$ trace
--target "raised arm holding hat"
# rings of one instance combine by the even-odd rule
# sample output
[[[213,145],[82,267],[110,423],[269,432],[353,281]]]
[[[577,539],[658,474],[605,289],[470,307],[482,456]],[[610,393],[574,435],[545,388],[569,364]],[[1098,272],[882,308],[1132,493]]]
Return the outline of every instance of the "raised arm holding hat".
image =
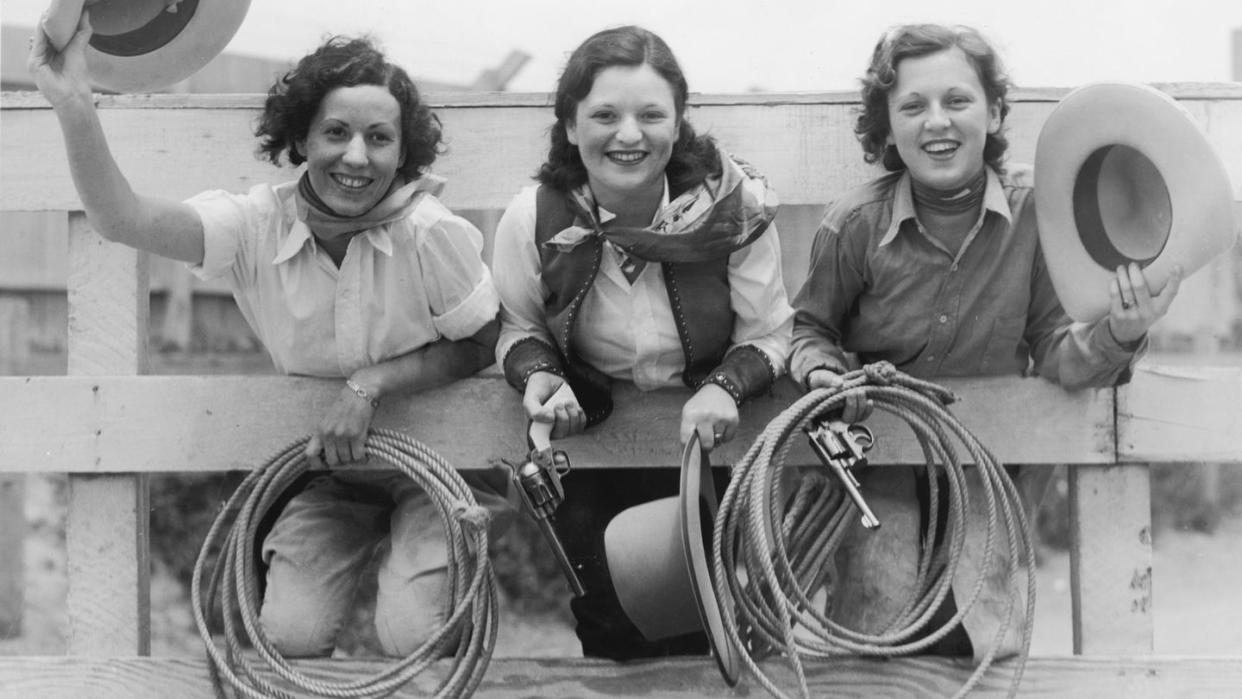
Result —
[[[135,193],[113,158],[93,102],[85,53],[92,31],[85,12],[74,35],[60,52],[40,30],[28,62],[32,73],[59,118],[75,186],[93,226],[106,239],[187,263],[199,277],[225,279],[247,321],[281,373],[338,379],[341,389],[309,439],[303,456],[333,467],[365,460],[367,432],[384,397],[439,386],[491,364],[497,328],[498,296],[481,258],[482,234],[466,220],[454,215],[436,198],[444,181],[429,172],[441,142],[440,124],[408,76],[368,40],[334,37],[306,56],[270,89],[255,135],[261,137],[258,153],[278,166],[284,158],[299,168],[296,179],[276,185],[260,184],[241,194],[211,190],[181,202]],[[383,544],[378,577],[376,630],[383,652],[399,657],[421,646],[443,622],[450,587],[443,529],[434,503],[414,481],[393,470],[318,471],[307,487],[293,495],[262,542],[261,555],[269,570],[259,619],[270,641],[286,656],[330,655],[351,613],[355,590],[373,553]],[[510,511],[503,495],[507,481],[500,475],[470,474],[463,477],[494,515]]]

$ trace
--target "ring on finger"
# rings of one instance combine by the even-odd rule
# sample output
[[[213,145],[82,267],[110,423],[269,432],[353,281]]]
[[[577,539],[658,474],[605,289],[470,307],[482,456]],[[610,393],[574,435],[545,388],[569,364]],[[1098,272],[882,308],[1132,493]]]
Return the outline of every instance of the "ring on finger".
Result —
[[[1121,302],[1122,309],[1128,310],[1133,307],[1134,304],[1127,300],[1123,299]]]
[[[723,440],[724,436],[724,432],[716,432],[712,435],[714,436],[714,441],[718,442]]]

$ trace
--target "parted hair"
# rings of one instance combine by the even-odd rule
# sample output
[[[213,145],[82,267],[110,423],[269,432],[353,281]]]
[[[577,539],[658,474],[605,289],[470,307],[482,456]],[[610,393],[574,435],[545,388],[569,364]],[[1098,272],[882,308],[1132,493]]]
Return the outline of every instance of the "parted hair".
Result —
[[[539,182],[562,192],[568,192],[588,182],[588,174],[576,145],[569,142],[566,126],[575,120],[578,104],[589,95],[597,75],[608,67],[648,65],[668,83],[672,89],[679,134],[666,169],[671,195],[676,195],[701,182],[710,175],[718,175],[721,171],[720,155],[713,138],[695,133],[685,116],[689,88],[683,73],[669,46],[655,33],[637,26],[623,26],[600,31],[586,39],[571,55],[558,81],[554,107],[556,122],[550,129],[550,147],[547,159],[535,176]]]
[[[256,154],[279,166],[282,154],[287,152],[288,161],[296,166],[305,161],[305,154],[298,152],[295,144],[307,138],[311,122],[326,95],[335,88],[368,85],[384,86],[397,101],[401,110],[401,138],[403,162],[398,171],[410,181],[417,179],[434,161],[441,150],[442,138],[440,121],[422,101],[417,88],[405,70],[387,61],[384,55],[369,38],[352,38],[333,36],[301,60],[270,87],[255,133],[261,139]]]
[[[994,134],[988,134],[984,149],[984,161],[994,169],[1000,172],[1008,144],[1003,125],[1009,110],[1007,94],[1011,85],[998,53],[977,30],[964,26],[946,26],[934,24],[911,24],[896,27],[885,33],[875,46],[868,69],[861,81],[861,106],[854,129],[864,151],[864,159],[869,163],[880,162],[888,171],[898,171],[906,168],[895,147],[885,143],[891,130],[888,108],[888,95],[896,85],[898,65],[902,60],[925,56],[956,47],[960,48],[976,72],[989,104],[998,106],[1002,127]]]

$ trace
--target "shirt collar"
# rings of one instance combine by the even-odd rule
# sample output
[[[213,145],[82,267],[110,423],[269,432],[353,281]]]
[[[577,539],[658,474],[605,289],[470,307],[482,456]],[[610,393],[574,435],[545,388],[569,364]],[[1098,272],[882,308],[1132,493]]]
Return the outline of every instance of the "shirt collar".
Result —
[[[661,212],[669,204],[670,198],[669,188],[667,176],[663,176],[663,186],[661,202],[652,219],[652,223],[658,220]],[[612,213],[596,203],[596,207],[599,218],[599,222],[601,225],[615,218],[616,214]]]
[[[890,225],[879,243],[880,247],[886,245],[894,240],[904,221],[916,219],[911,176],[907,169],[896,184],[891,221]],[[986,183],[983,203],[985,212],[992,211],[1003,217],[1008,224],[1012,224],[1012,215],[1004,189],[999,177],[991,167],[986,167]]]
[[[316,248],[315,239],[306,223],[300,219],[295,219],[286,238],[279,248],[271,264],[280,265],[296,256],[301,250],[308,247],[313,252]],[[377,250],[389,257],[393,256],[393,245],[388,225],[381,225],[369,229],[359,234]]]

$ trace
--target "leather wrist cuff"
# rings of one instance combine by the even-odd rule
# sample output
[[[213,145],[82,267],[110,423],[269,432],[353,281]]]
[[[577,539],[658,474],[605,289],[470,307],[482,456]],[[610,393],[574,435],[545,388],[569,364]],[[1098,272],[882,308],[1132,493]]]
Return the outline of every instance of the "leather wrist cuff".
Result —
[[[776,371],[766,353],[751,345],[739,345],[728,352],[719,366],[711,372],[695,389],[701,388],[704,384],[711,383],[722,387],[739,406],[747,399],[767,391],[775,381]]]
[[[514,344],[508,351],[503,360],[503,370],[507,382],[520,392],[524,392],[530,376],[535,372],[544,371],[563,377],[565,376],[560,360],[559,353],[550,345],[535,337],[527,337]]]

